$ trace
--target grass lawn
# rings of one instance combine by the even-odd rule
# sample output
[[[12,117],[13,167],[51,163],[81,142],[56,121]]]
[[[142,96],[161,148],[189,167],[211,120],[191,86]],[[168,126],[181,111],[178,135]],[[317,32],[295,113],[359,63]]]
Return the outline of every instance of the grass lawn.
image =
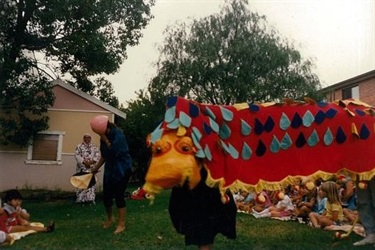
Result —
[[[30,235],[17,241],[11,246],[3,247],[7,249],[67,249],[71,250],[96,249],[182,249],[189,250],[198,248],[194,246],[185,247],[183,236],[176,233],[169,219],[168,208],[169,191],[165,191],[156,198],[154,204],[150,206],[148,200],[127,200],[127,231],[119,235],[113,235],[114,227],[110,229],[102,229],[101,224],[105,217],[104,209],[99,196],[96,205],[80,205],[74,204],[74,194],[66,195],[61,199],[51,198],[39,200],[24,198],[23,205],[31,214],[32,220],[46,224],[52,219],[56,222],[56,230],[52,233],[42,233]],[[362,238],[353,233],[350,237],[341,240],[334,237],[334,232],[310,228],[306,225],[292,221],[286,222],[265,218],[256,220],[253,216],[240,213],[237,217],[237,240],[229,240],[219,234],[216,238],[215,249],[252,249],[256,250],[287,249],[305,250],[344,249],[374,249],[369,247],[353,247],[352,243]],[[132,191],[136,188],[130,187],[128,191]]]

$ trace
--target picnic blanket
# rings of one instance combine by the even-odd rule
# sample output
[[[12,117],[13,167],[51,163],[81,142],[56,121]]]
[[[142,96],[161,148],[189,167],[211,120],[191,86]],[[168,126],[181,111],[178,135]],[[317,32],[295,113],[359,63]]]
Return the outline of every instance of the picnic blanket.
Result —
[[[324,230],[341,231],[347,232],[351,230],[352,225],[348,224],[345,224],[340,226],[336,225],[333,225],[325,227]],[[364,227],[360,224],[358,223],[354,226],[353,231],[353,232],[360,236],[365,237],[365,232]]]
[[[324,230],[335,231],[340,231],[349,232],[352,226],[351,224],[344,224],[342,225],[333,225],[325,227]],[[363,226],[359,223],[358,223],[354,226],[353,231],[353,232],[360,236],[365,237],[365,231]],[[282,221],[296,220],[296,219],[290,216],[286,216],[282,217],[271,217],[269,218],[274,219]],[[306,223],[299,219],[301,218],[297,218],[298,222],[301,223],[305,224]],[[247,213],[245,212],[244,212],[242,213]]]
[[[29,231],[17,232],[8,234],[13,237],[16,240],[18,240],[28,235],[36,233],[38,231],[32,230],[27,230]],[[36,227],[44,227],[44,224],[43,224],[39,222],[31,222],[30,225]]]

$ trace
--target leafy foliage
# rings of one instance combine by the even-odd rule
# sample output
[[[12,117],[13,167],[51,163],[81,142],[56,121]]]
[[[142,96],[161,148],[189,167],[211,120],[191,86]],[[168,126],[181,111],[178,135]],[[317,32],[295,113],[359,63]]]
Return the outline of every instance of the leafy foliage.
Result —
[[[54,98],[51,89],[50,79],[57,77],[67,77],[72,85],[86,92],[97,95],[103,100],[112,105],[118,106],[117,98],[112,97],[113,91],[111,83],[102,78],[92,82],[90,77],[105,73],[110,74],[116,72],[121,64],[126,58],[127,47],[137,45],[141,36],[141,31],[148,23],[152,17],[150,10],[155,0],[144,1],[140,0],[16,0],[6,0],[0,6],[0,89],[1,93],[0,106],[2,110],[0,129],[1,143],[16,143],[24,146],[30,137],[36,132],[47,128],[47,118],[45,112],[53,103]],[[3,114],[9,114],[17,110],[15,118]],[[28,129],[29,133],[22,133]]]
[[[158,75],[151,84],[165,93],[171,93],[204,102],[215,104],[232,104],[241,102],[258,101],[265,102],[279,100],[285,97],[299,99],[307,95],[313,98],[317,97],[316,91],[319,86],[318,78],[310,71],[313,65],[311,61],[302,59],[301,55],[290,42],[280,36],[275,29],[269,27],[265,17],[247,9],[247,1],[234,0],[224,6],[219,14],[215,14],[198,20],[193,20],[191,25],[184,23],[180,23],[167,29],[164,45],[160,48],[161,56],[158,63]]]
[[[140,91],[137,100],[128,102],[126,129],[128,133],[136,136],[137,140],[129,143],[134,150],[144,147],[146,135],[153,131],[163,117],[167,97],[173,95],[183,96],[201,102],[216,104],[230,104],[255,101],[278,101],[285,97],[299,99],[305,96],[318,99],[316,91],[320,85],[317,77],[310,71],[314,64],[308,60],[303,60],[301,54],[295,49],[293,45],[279,35],[276,30],[269,27],[264,16],[247,9],[247,1],[233,0],[225,4],[219,14],[214,14],[198,20],[192,20],[191,24],[187,23],[177,23],[165,30],[165,42],[160,48],[160,58],[157,64],[158,70],[157,74],[150,83],[146,91]]]
[[[166,97],[163,95],[159,95],[153,92],[146,93],[143,91],[139,91],[138,97],[135,101],[129,102],[127,107],[124,111],[127,117],[125,123],[120,125],[126,134],[132,135],[129,139],[130,152],[136,169],[135,173],[140,180],[143,180],[151,154],[150,149],[146,147],[146,138],[149,133],[153,131],[158,124],[163,120],[165,107]]]

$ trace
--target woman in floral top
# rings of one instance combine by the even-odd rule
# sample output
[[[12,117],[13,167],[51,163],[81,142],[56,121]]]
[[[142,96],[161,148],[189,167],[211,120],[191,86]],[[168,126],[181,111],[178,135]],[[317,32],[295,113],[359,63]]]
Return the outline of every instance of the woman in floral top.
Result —
[[[86,133],[83,137],[83,142],[77,145],[75,152],[75,156],[77,163],[76,172],[86,172],[90,173],[92,169],[100,158],[100,152],[97,146],[91,143],[91,135]],[[95,185],[87,189],[76,189],[76,203],[95,203]]]

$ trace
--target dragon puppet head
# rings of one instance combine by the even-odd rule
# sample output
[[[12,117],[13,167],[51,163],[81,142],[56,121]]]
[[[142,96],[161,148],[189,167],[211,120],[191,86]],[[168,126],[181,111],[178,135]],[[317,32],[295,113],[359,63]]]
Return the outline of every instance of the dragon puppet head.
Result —
[[[195,154],[197,150],[193,143],[191,138],[186,136],[181,136],[177,133],[172,132],[168,132],[161,138],[153,143],[148,140],[148,143],[152,150],[152,157],[147,175],[146,176],[146,183],[143,188],[144,188],[148,194],[158,193],[163,189],[168,189],[177,186],[181,186],[187,183],[190,189],[193,189],[201,180],[199,163],[195,157]]]

